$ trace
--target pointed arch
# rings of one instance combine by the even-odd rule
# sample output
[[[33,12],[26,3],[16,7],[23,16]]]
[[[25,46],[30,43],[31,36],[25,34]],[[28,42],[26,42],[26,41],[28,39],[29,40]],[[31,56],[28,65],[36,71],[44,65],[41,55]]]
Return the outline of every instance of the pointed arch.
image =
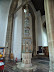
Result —
[[[13,24],[14,12],[17,7],[18,4],[18,0],[12,0],[12,1],[9,12],[8,21],[7,31],[6,36],[6,42],[5,47],[8,42],[8,56],[10,54],[11,50],[12,38],[12,36]],[[6,51],[7,53],[7,48]]]
[[[36,11],[34,7],[32,2],[30,2],[29,5],[30,12],[32,16],[33,20],[32,18],[32,25],[33,29],[32,27],[33,33],[33,53],[35,57],[37,53],[37,47],[38,49],[37,44],[37,16]]]

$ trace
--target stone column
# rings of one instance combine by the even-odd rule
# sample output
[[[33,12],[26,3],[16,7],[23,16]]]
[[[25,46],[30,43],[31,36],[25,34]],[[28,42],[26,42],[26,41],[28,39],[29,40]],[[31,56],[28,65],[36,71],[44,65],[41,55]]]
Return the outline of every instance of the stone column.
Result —
[[[33,18],[33,21],[35,21],[33,22],[34,28],[35,29],[35,33],[34,34],[35,34],[35,38],[34,38],[35,45],[34,45],[35,46],[33,51],[33,56],[35,57],[37,53],[37,50],[38,50],[38,39],[37,39],[39,37],[37,36],[37,13],[32,2],[31,2],[29,4],[32,9],[32,10],[30,10],[32,15],[32,17],[35,17]],[[36,22],[34,23],[34,22]]]
[[[18,4],[18,0],[13,0],[11,4],[9,13],[8,22],[7,30],[6,41],[6,45],[8,42],[8,50],[6,47],[6,58],[8,61],[9,57],[10,52],[11,54],[11,50],[12,38],[12,34],[13,26],[13,22],[14,12]]]
[[[6,40],[6,44],[8,44],[7,48],[6,49],[6,60],[9,60],[9,55],[11,46],[12,34],[12,29],[13,21],[13,17],[11,17],[13,16],[9,17],[8,23],[7,34]]]
[[[47,30],[48,40],[49,52],[50,63],[50,67],[49,72],[54,72],[54,0],[44,0],[45,8],[45,14],[46,18]]]
[[[35,16],[35,32],[36,42],[36,46],[35,55],[36,53],[35,57],[37,54],[38,48],[38,44],[37,41],[38,43],[37,39],[38,41],[37,37],[38,39],[37,32],[37,12],[34,13],[36,13]]]

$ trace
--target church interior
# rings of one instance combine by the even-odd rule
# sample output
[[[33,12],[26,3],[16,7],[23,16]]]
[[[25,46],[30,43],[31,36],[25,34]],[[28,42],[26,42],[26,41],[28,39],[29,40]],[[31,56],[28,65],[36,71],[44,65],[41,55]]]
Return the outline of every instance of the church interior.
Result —
[[[0,0],[0,72],[54,72],[54,0]]]

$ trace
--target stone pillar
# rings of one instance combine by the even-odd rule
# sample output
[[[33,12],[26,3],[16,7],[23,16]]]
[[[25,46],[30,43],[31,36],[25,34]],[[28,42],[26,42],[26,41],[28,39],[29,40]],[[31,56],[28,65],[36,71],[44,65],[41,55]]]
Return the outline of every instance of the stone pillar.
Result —
[[[41,14],[39,10],[36,14],[37,14],[37,40],[38,44],[37,42],[38,46],[42,46],[42,25]],[[39,50],[39,49],[38,48],[38,50]]]
[[[46,21],[47,26],[46,24],[47,28],[48,41],[49,51],[50,64],[50,67],[49,72],[54,72],[54,0],[44,0],[45,7],[45,11]]]
[[[18,4],[18,0],[13,0],[11,4],[9,13],[8,22],[7,30],[6,41],[6,45],[8,42],[8,50],[6,47],[6,58],[8,61],[9,57],[10,52],[11,54],[11,50],[12,38],[12,34],[13,26],[13,22],[14,12]]]
[[[36,44],[32,46],[34,46],[33,49],[33,56],[35,57],[37,53],[38,47],[37,41],[38,43],[37,38],[37,13],[32,2],[29,3],[29,4],[32,9],[31,11],[30,9],[33,19],[32,17],[32,21],[34,28],[33,27],[34,31],[35,31],[33,36],[35,36],[33,41],[36,42],[32,44]]]
[[[8,42],[8,46],[6,48],[6,60],[9,60],[9,55],[11,46],[12,34],[12,29],[13,21],[13,17],[11,17],[13,16],[9,17],[8,23],[7,34],[6,41],[6,45]]]
[[[38,40],[37,42],[38,38],[37,40],[38,36],[37,33],[38,35],[37,30],[37,12],[34,13],[36,13],[35,16],[35,30],[36,42],[36,48],[35,55],[36,53],[35,57],[37,55],[38,47],[38,42],[37,44]]]

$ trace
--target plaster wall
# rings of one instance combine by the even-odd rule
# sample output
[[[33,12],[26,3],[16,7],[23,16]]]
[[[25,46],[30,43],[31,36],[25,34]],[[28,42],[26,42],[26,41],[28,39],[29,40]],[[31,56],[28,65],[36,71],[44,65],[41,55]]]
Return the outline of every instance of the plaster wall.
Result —
[[[38,40],[37,39],[38,43],[38,46],[44,46],[42,47],[48,46],[47,35],[47,31],[43,26],[44,21],[45,23],[45,16],[41,16],[40,11],[38,11],[37,14],[37,34],[38,38],[37,36]]]
[[[47,31],[43,26],[42,31],[42,46],[44,47],[48,46],[47,35]]]
[[[12,44],[13,51],[14,57],[14,61],[17,57],[18,60],[21,60],[21,52],[22,40],[22,7],[19,11],[18,10],[14,16],[14,23],[13,21],[14,25],[13,33]],[[20,0],[18,4],[18,5],[21,4],[21,0]]]
[[[45,15],[43,15],[42,18],[42,46],[44,47],[48,46],[47,34],[47,30],[44,26],[43,28],[43,24],[46,20],[45,19]]]
[[[6,36],[7,28],[8,21],[8,17],[10,6],[12,0],[0,0],[0,47],[5,47]]]

